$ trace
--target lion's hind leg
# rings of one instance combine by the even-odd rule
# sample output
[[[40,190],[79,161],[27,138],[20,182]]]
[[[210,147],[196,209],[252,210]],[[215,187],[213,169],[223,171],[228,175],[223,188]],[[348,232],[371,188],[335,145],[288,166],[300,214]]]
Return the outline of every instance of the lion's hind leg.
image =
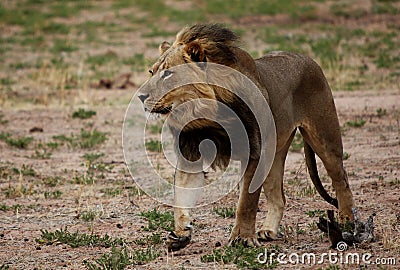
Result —
[[[299,129],[305,141],[320,158],[324,165],[329,176],[332,180],[332,184],[335,191],[338,203],[339,212],[342,218],[353,220],[352,208],[354,207],[354,203],[352,193],[349,186],[347,174],[343,165],[343,149],[340,131],[340,129],[336,115],[330,117],[333,119],[324,119],[320,121],[307,122]],[[329,116],[325,116],[325,118],[329,118]]]

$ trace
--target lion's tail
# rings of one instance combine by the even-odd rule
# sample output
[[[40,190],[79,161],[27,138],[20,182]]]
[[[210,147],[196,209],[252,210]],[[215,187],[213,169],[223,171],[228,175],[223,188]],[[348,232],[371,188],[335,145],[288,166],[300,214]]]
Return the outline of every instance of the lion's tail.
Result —
[[[332,198],[327,192],[323,186],[319,177],[316,163],[315,154],[314,150],[312,149],[310,145],[305,142],[304,143],[304,149],[306,161],[307,166],[309,171],[310,177],[316,189],[323,199],[337,208],[338,208],[338,202],[336,198]]]

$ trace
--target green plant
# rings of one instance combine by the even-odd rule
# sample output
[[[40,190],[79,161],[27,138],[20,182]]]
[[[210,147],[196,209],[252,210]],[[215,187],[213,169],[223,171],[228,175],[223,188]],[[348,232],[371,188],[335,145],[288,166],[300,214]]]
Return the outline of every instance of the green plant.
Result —
[[[150,133],[155,134],[160,134],[162,131],[162,126],[158,125],[150,125],[149,127]]]
[[[40,149],[35,149],[35,154],[33,154],[32,153],[31,158],[38,159],[49,159],[51,157],[52,153],[50,152],[48,152],[47,148],[42,148]]]
[[[155,245],[160,244],[163,242],[162,235],[159,233],[153,233],[150,235],[146,236],[146,237],[133,240],[134,243],[138,245]]]
[[[359,119],[359,120],[350,121],[346,122],[346,125],[352,127],[358,128],[364,126],[364,124],[367,122],[363,119]]]
[[[75,184],[91,185],[94,184],[94,179],[93,175],[89,174],[82,174],[84,175],[74,177],[72,182]]]
[[[86,210],[88,211],[84,211],[80,213],[80,217],[83,221],[87,222],[91,222],[95,220],[98,215],[97,211],[91,210]]]
[[[248,248],[241,245],[235,246],[227,246],[222,248],[214,249],[211,254],[201,255],[201,262],[216,262],[222,264],[234,264],[238,267],[244,269],[258,269],[277,268],[278,264],[275,259],[270,262],[262,264],[257,261],[259,254],[263,254],[263,258],[264,256],[267,261],[270,257],[271,251],[267,250],[267,248]]]
[[[8,120],[6,120],[5,121],[4,116],[1,112],[0,115],[0,125],[3,125],[8,123]],[[0,139],[1,141],[1,137]]]
[[[301,150],[304,146],[304,142],[302,137],[300,133],[296,133],[294,138],[289,149],[289,151],[294,152],[300,152]]]
[[[236,209],[231,207],[230,208],[226,207],[222,207],[220,208],[213,208],[213,211],[218,215],[224,218],[231,218],[235,217]]]
[[[67,143],[71,148],[79,147],[83,149],[87,149],[92,148],[106,141],[107,139],[106,133],[98,131],[97,129],[91,130],[87,130],[81,129],[81,131],[79,135],[70,134],[72,136],[60,135],[53,136],[53,139],[62,143]]]
[[[96,112],[92,110],[86,110],[82,108],[77,109],[79,110],[73,112],[72,114],[72,118],[87,119],[92,117],[92,116],[96,115]]]
[[[148,231],[154,231],[160,229],[166,230],[168,231],[172,231],[174,219],[173,214],[171,211],[167,211],[163,212],[159,211],[155,208],[152,210],[148,211],[139,213],[139,216],[146,218],[148,222],[148,226],[143,227],[143,230]]]
[[[0,265],[0,270],[8,270],[9,268],[9,266],[5,264],[1,264],[3,265]]]
[[[299,197],[312,197],[316,194],[316,190],[314,186],[308,185],[306,187],[302,188],[301,189],[297,194]]]
[[[92,163],[96,160],[99,159],[99,158],[104,156],[104,153],[85,153],[83,156],[84,159],[91,163]]]
[[[56,191],[50,192],[46,191],[44,194],[45,199],[57,199],[61,197],[62,193],[61,191],[57,190]]]
[[[343,158],[342,156],[343,160],[348,160],[350,157],[352,155],[346,152],[343,152]]]
[[[325,211],[321,210],[310,210],[305,213],[310,217],[320,217],[325,215]]]
[[[380,118],[383,116],[385,116],[387,113],[386,109],[378,108],[376,111],[377,116]]]
[[[162,144],[159,140],[155,140],[151,139],[149,141],[145,142],[145,146],[147,150],[155,152],[161,152],[162,150]]]
[[[24,176],[37,176],[37,174],[35,170],[33,169],[32,165],[27,165],[23,164],[21,168],[19,169],[15,167],[12,168],[12,171],[16,174],[20,174]]]
[[[84,130],[82,129],[80,134],[78,137],[78,142],[80,147],[83,148],[92,148],[96,146],[97,145],[101,144],[106,141],[107,137],[106,138],[106,133],[98,131],[95,129],[92,131],[88,130]]]
[[[161,252],[150,247],[144,250],[135,250],[131,253],[124,247],[120,249],[112,247],[110,254],[104,254],[93,262],[83,261],[86,267],[91,270],[106,270],[110,269],[117,270],[121,270],[125,269],[128,265],[141,265],[151,261],[155,259],[161,255]]]
[[[9,133],[1,133],[0,136],[0,140],[4,140],[9,146],[14,147],[21,149],[26,149],[28,146],[33,140],[33,138],[31,137],[25,137],[11,138]]]
[[[74,248],[84,246],[92,246],[109,247],[118,245],[122,245],[125,243],[123,239],[119,238],[111,238],[108,234],[101,236],[92,233],[90,234],[81,233],[77,231],[74,234],[68,231],[67,226],[63,229],[58,230],[51,232],[45,229],[40,230],[41,234],[40,238],[34,240],[38,243],[43,244],[50,245],[54,243],[59,243],[66,244]]]
[[[123,191],[119,188],[103,188],[105,189],[100,189],[100,192],[104,193],[107,196],[111,197],[115,197],[121,194],[122,192]]]
[[[84,265],[90,270],[122,270],[126,268],[128,266],[133,264],[130,256],[126,248],[123,248],[119,249],[115,247],[112,247],[111,252],[110,254],[103,254],[100,258],[96,259],[92,262],[88,261],[83,261]]]
[[[43,184],[46,186],[50,187],[54,187],[58,185],[62,179],[58,176],[53,176],[55,177],[47,177],[43,179],[42,180]]]

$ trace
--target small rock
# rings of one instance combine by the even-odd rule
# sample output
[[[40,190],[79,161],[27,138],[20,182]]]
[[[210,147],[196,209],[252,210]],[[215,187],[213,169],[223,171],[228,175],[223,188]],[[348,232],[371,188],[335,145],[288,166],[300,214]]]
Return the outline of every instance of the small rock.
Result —
[[[215,243],[215,247],[220,247],[222,245],[219,241]]]
[[[118,227],[116,228],[122,229],[124,227],[122,225],[118,223],[116,226]]]

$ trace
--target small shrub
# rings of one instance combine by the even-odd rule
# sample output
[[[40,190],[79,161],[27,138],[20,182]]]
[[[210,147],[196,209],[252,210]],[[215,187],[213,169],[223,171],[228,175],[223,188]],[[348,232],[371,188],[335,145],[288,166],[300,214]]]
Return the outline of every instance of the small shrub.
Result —
[[[231,208],[224,207],[220,208],[214,208],[213,211],[218,215],[224,218],[231,218],[235,217],[236,210],[235,208]]]
[[[72,118],[87,119],[91,118],[92,116],[96,115],[96,112],[91,110],[86,110],[82,108],[80,108],[76,111],[74,113],[73,111]]]
[[[148,151],[157,152],[161,152],[162,150],[162,143],[160,141],[151,139],[152,140],[147,141],[145,144],[145,146]]]
[[[148,226],[143,227],[143,230],[148,231],[154,231],[158,229],[164,229],[162,230],[172,231],[174,222],[174,217],[172,212],[171,211],[161,212],[154,208],[153,210],[145,212],[141,212],[139,215],[147,219],[148,223]]]
[[[363,119],[358,120],[350,121],[346,122],[347,126],[358,128],[364,126],[364,124],[367,122]]]

